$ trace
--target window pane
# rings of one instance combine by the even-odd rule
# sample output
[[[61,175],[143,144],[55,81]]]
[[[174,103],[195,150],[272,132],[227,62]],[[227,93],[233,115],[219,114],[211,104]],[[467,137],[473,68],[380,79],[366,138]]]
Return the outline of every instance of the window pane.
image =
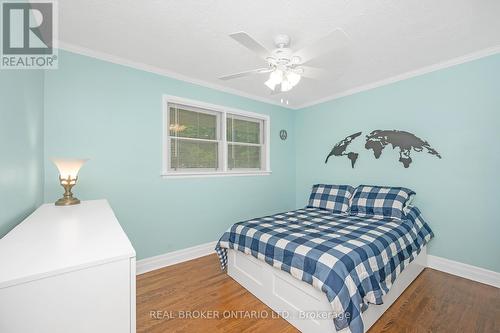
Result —
[[[228,144],[228,169],[261,169],[261,147],[257,146],[236,145],[232,144]]]
[[[170,144],[170,153],[171,169],[218,169],[218,142],[211,142],[197,141],[186,139],[176,139],[172,138]]]
[[[232,117],[231,115],[227,115],[227,123],[226,127],[227,131],[227,141],[233,142],[252,143],[256,144],[260,144],[260,127],[261,121],[250,121]]]
[[[183,110],[181,106],[174,106],[169,108],[169,128],[170,136],[175,137],[184,137],[204,139],[217,140],[217,116],[215,115],[187,110]]]

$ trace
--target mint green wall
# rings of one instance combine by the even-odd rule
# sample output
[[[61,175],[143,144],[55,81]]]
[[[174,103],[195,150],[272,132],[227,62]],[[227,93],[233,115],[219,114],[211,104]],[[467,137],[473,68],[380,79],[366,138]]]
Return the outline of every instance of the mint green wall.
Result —
[[[59,58],[59,70],[46,71],[45,90],[45,154],[46,158],[45,187],[45,201],[50,202],[60,196],[62,190],[58,184],[56,168],[47,160],[51,157],[62,156],[90,157],[90,161],[81,170],[79,183],[74,191],[80,199],[107,198],[137,251],[139,259],[216,240],[235,221],[291,209],[295,206],[293,111],[138,70],[62,51]],[[161,179],[162,137],[162,94],[169,94],[271,115],[271,176],[222,177],[187,179]],[[288,130],[290,139],[286,141],[279,140],[279,130],[283,128]]]
[[[432,254],[500,272],[500,242],[496,239],[500,233],[500,219],[493,209],[499,201],[500,182],[496,173],[500,168],[500,155],[497,147],[500,142],[500,93],[500,54],[296,111],[286,109],[149,73],[66,52],[61,52],[59,70],[45,72],[45,202],[54,201],[62,192],[57,183],[57,172],[47,159],[53,156],[75,156],[92,158],[80,173],[81,179],[75,191],[81,199],[108,198],[125,230],[136,248],[139,259],[215,240],[232,223],[239,220],[304,206],[312,184],[318,182],[359,184],[364,183],[406,186],[417,190],[416,202],[437,235],[429,247]],[[271,115],[271,163],[273,172],[272,176],[181,179],[160,179],[161,153],[162,110],[161,97],[164,93]],[[405,129],[429,141],[444,157],[440,160],[428,154],[413,153],[413,164],[407,170],[397,161],[398,153],[387,147],[379,161],[363,148],[362,137],[352,144],[361,154],[354,170],[346,158],[332,158],[327,166],[324,159],[334,143],[346,136],[360,130],[366,134],[375,129]],[[279,140],[278,133],[281,128],[288,129],[290,136],[286,142]]]
[[[43,108],[43,71],[25,70],[0,70],[0,237],[2,237],[36,208],[42,202],[43,190]]]
[[[298,111],[295,118],[296,166],[296,207],[304,207],[311,184],[318,182],[334,183],[402,185],[413,189],[417,192],[416,203],[421,209],[436,235],[430,246],[430,254],[482,267],[500,272],[500,216],[497,210],[500,200],[500,77],[500,55],[496,55],[321,104]],[[378,161],[363,146],[363,136],[376,129],[399,129],[411,132],[425,139],[442,154],[442,159],[423,153],[412,152],[413,163],[407,170],[399,163],[397,151],[388,146]],[[363,131],[363,135],[351,145],[361,153],[353,170],[347,158],[331,158],[326,166],[323,161],[335,142],[357,131]]]

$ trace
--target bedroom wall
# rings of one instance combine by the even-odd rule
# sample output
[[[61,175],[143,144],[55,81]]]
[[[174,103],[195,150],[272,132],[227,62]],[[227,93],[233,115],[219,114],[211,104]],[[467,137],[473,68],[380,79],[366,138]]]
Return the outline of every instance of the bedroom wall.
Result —
[[[79,182],[74,192],[83,200],[107,198],[134,246],[140,259],[216,240],[232,223],[241,220],[292,209],[295,203],[294,186],[295,169],[293,131],[293,111],[150,73],[67,52],[61,51],[58,70],[47,72],[45,80],[45,139],[46,173],[45,202],[52,202],[60,196],[62,190],[58,184],[56,168],[47,160],[51,157],[87,157],[91,159],[81,170]],[[162,94],[168,94],[270,115],[271,119],[271,176],[221,177],[182,179],[160,179],[162,155]],[[289,130],[289,138],[286,142],[279,139],[279,129]]]
[[[296,207],[303,207],[306,203],[311,185],[318,182],[333,183],[399,185],[414,189],[417,193],[415,203],[422,211],[436,235],[429,248],[431,254],[500,272],[500,241],[500,219],[496,210],[500,200],[500,179],[498,175],[500,168],[500,74],[500,54],[441,70],[375,89],[299,110],[296,114],[295,124],[296,160]],[[413,163],[407,170],[398,162],[399,154],[388,145],[379,160],[375,159],[372,153],[364,148],[364,136],[376,129],[406,130],[426,140],[442,154],[442,159],[423,153],[412,152]],[[334,157],[325,165],[325,158],[334,144],[343,138],[358,131],[363,131],[363,135],[353,142],[351,148],[361,154],[353,170],[347,157]]]
[[[429,246],[431,254],[500,272],[500,259],[491,256],[500,252],[500,242],[495,238],[500,232],[500,221],[492,209],[500,199],[497,190],[500,184],[496,171],[500,169],[500,156],[498,151],[500,116],[500,98],[497,92],[500,81],[500,55],[496,55],[303,109],[294,111],[107,62],[62,51],[59,70],[47,72],[45,79],[45,202],[51,202],[60,196],[61,189],[57,183],[57,171],[47,159],[53,156],[80,156],[92,158],[82,170],[76,192],[81,199],[107,198],[138,252],[139,259],[216,240],[227,227],[235,221],[304,206],[313,183],[320,182],[360,184],[365,183],[409,186],[418,192],[416,201],[437,236]],[[271,115],[272,134],[271,151],[272,176],[178,179],[161,179],[161,97],[164,93]],[[397,129],[409,131],[425,139],[443,155],[442,159],[423,153],[412,152],[413,163],[407,170],[397,161],[398,153],[387,147],[378,161],[363,146],[363,136],[375,129]],[[358,131],[364,132],[351,146],[361,154],[353,170],[347,158],[332,158],[326,166],[323,161],[333,145],[344,137]],[[285,143],[277,138],[280,128],[289,130],[289,138]]]
[[[43,188],[43,71],[29,70],[1,70],[0,75],[0,213],[0,238],[2,237],[32,212],[42,202]]]

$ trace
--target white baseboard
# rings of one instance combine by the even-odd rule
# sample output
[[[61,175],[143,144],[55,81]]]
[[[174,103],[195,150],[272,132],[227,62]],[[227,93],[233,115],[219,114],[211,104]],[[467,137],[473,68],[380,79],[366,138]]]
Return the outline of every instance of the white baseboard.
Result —
[[[500,273],[474,266],[432,255],[427,255],[427,267],[432,268],[447,273],[500,288]],[[136,271],[138,275],[154,270],[201,257],[214,253],[214,249],[217,242],[213,241],[208,243],[202,244],[188,248],[171,252],[137,261]]]
[[[444,258],[431,255],[428,255],[427,260],[427,267],[471,280],[490,285],[495,287],[500,288],[500,273],[474,266],[462,263]]]
[[[148,258],[142,259],[137,261],[136,269],[137,275],[179,263],[194,259],[214,253],[215,253],[214,249],[216,245],[217,241],[215,241],[179,250]]]

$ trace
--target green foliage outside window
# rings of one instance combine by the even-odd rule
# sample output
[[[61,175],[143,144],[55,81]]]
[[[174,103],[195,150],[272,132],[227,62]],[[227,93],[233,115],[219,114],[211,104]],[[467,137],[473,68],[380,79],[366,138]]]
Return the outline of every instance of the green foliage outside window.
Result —
[[[170,169],[219,169],[219,147],[217,131],[218,125],[218,117],[214,114],[187,110],[180,107],[170,107],[169,112],[170,162]],[[261,169],[261,122],[243,119],[228,114],[226,124],[227,156],[228,169]]]

